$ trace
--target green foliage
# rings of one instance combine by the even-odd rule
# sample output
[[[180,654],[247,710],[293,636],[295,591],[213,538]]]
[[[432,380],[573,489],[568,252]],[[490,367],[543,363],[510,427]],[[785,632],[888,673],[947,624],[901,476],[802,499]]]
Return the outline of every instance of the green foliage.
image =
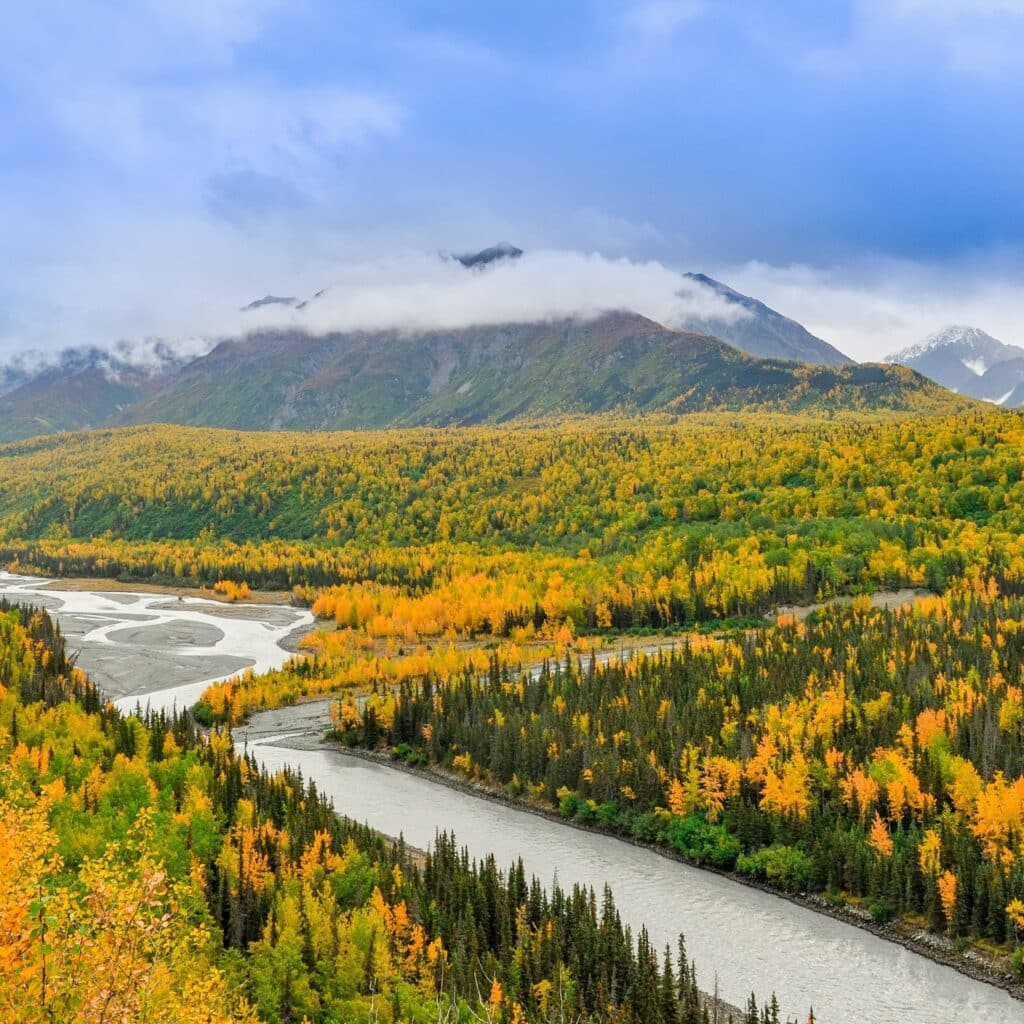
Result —
[[[1024,946],[1017,945],[1013,953],[1011,960],[1011,968],[1014,978],[1019,981],[1024,981]]]
[[[581,583],[623,581],[632,599],[609,603],[612,630],[648,629],[715,618],[746,619],[769,605],[837,592],[920,583],[939,589],[970,564],[1018,579],[1024,574],[1015,538],[1024,532],[1020,421],[1005,414],[972,412],[940,420],[819,420],[763,414],[685,418],[678,423],[588,421],[523,428],[411,431],[349,435],[252,434],[155,427],[41,439],[0,448],[0,558],[67,574],[213,583],[221,577],[279,589],[373,580],[423,592],[458,570],[529,574],[538,570],[538,552],[559,558],[542,568]],[[596,626],[595,603],[569,610],[578,628]],[[671,585],[667,602],[645,592],[664,575]]]
[[[869,907],[869,912],[873,921],[877,924],[883,925],[889,922],[892,917],[892,911],[888,902],[884,899],[879,899],[872,902]]]
[[[485,675],[468,672],[444,685],[407,683],[398,688],[378,725],[383,745],[406,744],[434,762],[451,766],[454,751],[474,780],[500,788],[513,783],[525,798],[557,807],[563,816],[670,846],[694,861],[737,870],[788,891],[848,894],[884,906],[885,914],[924,916],[936,930],[1002,943],[1013,938],[1007,907],[1024,895],[1024,775],[1024,627],[1024,596],[1000,595],[993,581],[976,580],[938,596],[922,596],[894,609],[875,609],[866,597],[821,609],[803,622],[791,615],[754,633],[713,638],[696,634],[654,657],[607,665],[572,659],[523,675],[494,663]]]
[[[814,874],[814,864],[811,858],[801,850],[790,846],[774,845],[759,850],[751,854],[739,856],[736,862],[736,869],[739,873],[767,880],[789,891],[802,892],[810,888]]]
[[[718,868],[731,869],[735,865],[741,849],[740,842],[720,825],[712,825],[699,815],[689,815],[685,817],[673,817],[665,830],[665,837],[672,847],[698,863],[708,863]]]

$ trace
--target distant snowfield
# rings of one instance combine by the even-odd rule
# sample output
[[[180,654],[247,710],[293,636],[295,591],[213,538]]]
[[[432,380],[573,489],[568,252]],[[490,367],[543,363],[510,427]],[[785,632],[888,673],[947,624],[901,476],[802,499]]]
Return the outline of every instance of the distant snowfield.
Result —
[[[0,598],[47,609],[57,620],[79,665],[121,710],[132,711],[137,705],[168,711],[193,705],[207,686],[249,668],[258,673],[280,668],[291,656],[281,643],[296,630],[312,628],[314,620],[309,611],[282,606],[246,604],[226,604],[198,597],[178,598],[164,594],[137,592],[101,592],[61,590],[59,581],[0,572]]]

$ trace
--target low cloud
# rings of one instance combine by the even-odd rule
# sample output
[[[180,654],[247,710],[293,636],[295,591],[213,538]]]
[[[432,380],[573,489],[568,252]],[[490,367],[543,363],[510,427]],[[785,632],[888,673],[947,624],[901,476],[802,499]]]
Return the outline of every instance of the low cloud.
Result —
[[[0,323],[0,358],[29,350],[54,351],[69,347],[95,346],[110,348],[123,339],[144,353],[158,338],[173,346],[210,347],[216,339],[240,336],[257,329],[300,329],[315,333],[396,328],[407,332],[571,317],[590,318],[611,310],[631,310],[672,327],[694,317],[744,318],[748,313],[660,262],[615,259],[575,251],[529,250],[521,258],[472,271],[436,252],[416,250],[394,257],[333,262],[324,257],[325,241],[303,234],[301,259],[289,260],[276,233],[261,241],[224,248],[222,233],[197,227],[195,233],[147,258],[124,259],[118,237],[109,239],[111,265],[102,276],[66,264],[34,282],[33,292],[9,299],[19,315]],[[244,313],[241,308],[267,294],[293,296],[306,301],[300,310],[272,303]]]
[[[404,247],[400,237],[384,235],[371,241],[361,235],[348,238],[310,224],[292,233],[274,219],[252,232],[227,232],[207,219],[163,221],[139,213],[160,244],[142,244],[130,226],[101,218],[77,225],[74,236],[41,235],[36,242],[45,250],[31,273],[10,261],[0,279],[0,362],[33,348],[44,352],[93,345],[109,349],[122,339],[135,347],[128,361],[142,364],[158,358],[155,338],[197,354],[220,339],[263,328],[301,329],[317,333],[358,329],[448,329],[505,322],[594,316],[611,309],[629,309],[672,327],[693,318],[742,317],[745,312],[683,276],[683,269],[701,270],[795,319],[857,360],[877,360],[952,323],[972,324],[1011,344],[1024,344],[1024,252],[997,251],[938,266],[873,257],[835,266],[694,263],[679,269],[657,262],[527,246],[524,257],[474,272],[423,248]],[[243,313],[240,308],[269,293],[309,300],[301,311],[274,305]],[[28,236],[30,214],[12,202],[4,204],[12,230]],[[451,248],[464,251],[470,231],[458,230]],[[401,255],[374,256],[381,250]]]
[[[62,373],[72,373],[88,369],[99,369],[108,380],[116,381],[130,377],[137,378],[141,375],[151,376],[183,366],[210,351],[214,344],[213,339],[198,337],[169,340],[154,338],[120,341],[110,346],[83,346],[50,351],[34,349],[17,353],[8,358],[0,358],[0,395],[43,372],[54,369]]]
[[[595,254],[549,250],[529,252],[517,260],[493,264],[481,272],[469,272],[457,262],[426,254],[344,268],[333,284],[299,310],[267,305],[247,315],[247,325],[263,327],[299,327],[319,333],[338,330],[396,328],[408,331],[455,328],[520,321],[540,321],[568,317],[591,318],[610,310],[629,309],[671,327],[696,316],[735,320],[749,314],[661,263],[611,259]]]

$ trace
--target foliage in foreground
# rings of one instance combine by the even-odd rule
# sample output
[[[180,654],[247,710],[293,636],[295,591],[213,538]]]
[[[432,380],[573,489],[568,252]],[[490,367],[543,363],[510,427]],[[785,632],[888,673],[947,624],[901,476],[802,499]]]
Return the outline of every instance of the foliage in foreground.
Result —
[[[185,718],[140,722],[101,705],[96,692],[65,657],[60,637],[45,614],[3,608],[0,621],[0,1018],[11,1024],[239,1024],[373,1020],[431,1022],[620,1021],[641,1024],[696,1024],[707,1019],[684,948],[662,957],[643,933],[635,940],[623,926],[607,890],[599,904],[591,892],[546,892],[517,865],[503,875],[491,860],[474,864],[445,836],[422,863],[373,833],[337,818],[313,788],[287,773],[270,778],[234,753],[229,738],[216,734],[204,741]],[[760,1010],[752,1003],[743,1021],[777,1022],[774,1003]]]

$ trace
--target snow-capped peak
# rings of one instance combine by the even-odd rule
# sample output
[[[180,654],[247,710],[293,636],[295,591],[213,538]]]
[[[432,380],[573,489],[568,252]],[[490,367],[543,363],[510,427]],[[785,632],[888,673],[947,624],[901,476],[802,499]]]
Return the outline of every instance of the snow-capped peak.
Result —
[[[1022,405],[1019,399],[1013,398],[1024,383],[1024,348],[1007,344],[974,327],[954,325],[937,332],[921,342],[889,356],[887,361],[906,365],[950,390],[999,405]]]
[[[962,350],[964,365],[979,375],[986,371],[977,369],[967,361],[979,358],[974,354],[988,351],[992,345],[1002,347],[1003,344],[981,329],[966,325],[950,325],[932,334],[920,342],[887,356],[886,362],[908,363],[936,350],[956,347]]]
[[[978,328],[959,324],[953,324],[928,336],[925,340],[901,349],[886,357],[886,362],[907,362],[911,359],[917,359],[939,348],[948,348],[955,345],[973,349],[980,343],[996,340]]]

